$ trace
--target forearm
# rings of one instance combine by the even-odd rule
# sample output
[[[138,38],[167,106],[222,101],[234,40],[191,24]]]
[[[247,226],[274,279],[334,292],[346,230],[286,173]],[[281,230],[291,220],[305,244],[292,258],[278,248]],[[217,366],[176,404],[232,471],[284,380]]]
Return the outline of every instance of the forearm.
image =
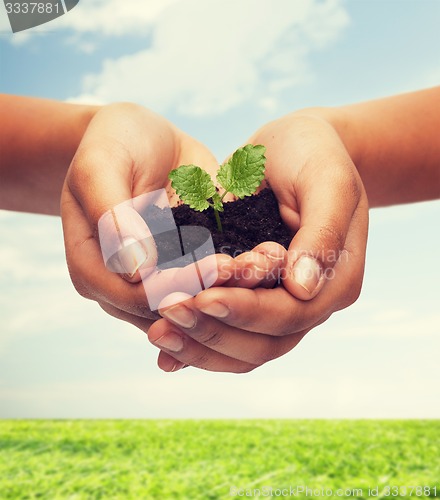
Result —
[[[338,108],[318,109],[319,115],[330,122],[337,130],[360,174],[366,189],[371,207],[428,200],[440,197],[440,86],[436,88]]]
[[[49,100],[0,94],[0,209],[4,209],[55,215],[59,213],[59,206],[61,190],[67,170],[85,131],[90,121],[99,108],[92,106],[75,105]]]

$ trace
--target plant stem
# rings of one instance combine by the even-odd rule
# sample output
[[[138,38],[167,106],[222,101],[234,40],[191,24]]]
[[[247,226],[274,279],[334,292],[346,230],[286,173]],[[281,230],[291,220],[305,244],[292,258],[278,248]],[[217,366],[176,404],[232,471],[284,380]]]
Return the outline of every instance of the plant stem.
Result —
[[[213,207],[215,217],[217,224],[218,231],[222,233],[223,231],[221,222],[218,210]]]

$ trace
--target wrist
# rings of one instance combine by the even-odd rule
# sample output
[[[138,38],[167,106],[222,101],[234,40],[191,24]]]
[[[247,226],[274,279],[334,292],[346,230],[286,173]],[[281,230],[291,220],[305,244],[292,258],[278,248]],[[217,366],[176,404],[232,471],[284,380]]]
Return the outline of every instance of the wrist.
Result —
[[[296,117],[313,118],[319,120],[324,121],[334,129],[347,151],[354,164],[358,167],[362,162],[362,143],[361,138],[353,123],[349,118],[343,107],[315,107],[311,108],[305,108],[294,112],[292,115]]]
[[[84,134],[92,118],[100,108],[95,106],[76,105],[44,99],[5,95],[0,95],[0,102],[4,113],[0,119],[0,143],[2,154],[0,169],[0,209],[39,213],[55,215],[59,213],[59,203],[62,187],[69,165]]]

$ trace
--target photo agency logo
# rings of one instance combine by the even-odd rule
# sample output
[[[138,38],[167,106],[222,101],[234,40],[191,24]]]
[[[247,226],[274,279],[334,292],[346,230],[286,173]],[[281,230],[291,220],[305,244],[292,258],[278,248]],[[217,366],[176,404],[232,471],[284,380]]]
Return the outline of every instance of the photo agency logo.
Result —
[[[99,241],[104,262],[108,270],[126,276],[131,280],[137,275],[142,282],[150,310],[155,311],[161,307],[174,305],[212,286],[218,278],[217,262],[212,237],[208,229],[200,226],[176,226],[165,188],[138,196],[116,206],[102,215],[98,224]]]
[[[42,2],[17,1],[11,2],[4,0],[4,2],[11,27],[13,33],[20,32],[49,22],[67,13],[75,7],[79,2],[79,0],[46,0]]]

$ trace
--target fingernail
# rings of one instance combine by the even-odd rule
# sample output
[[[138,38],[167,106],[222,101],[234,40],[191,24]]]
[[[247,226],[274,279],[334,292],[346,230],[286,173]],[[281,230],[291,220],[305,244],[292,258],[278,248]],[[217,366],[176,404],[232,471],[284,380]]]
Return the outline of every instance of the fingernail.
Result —
[[[225,318],[230,314],[230,310],[227,306],[222,303],[218,302],[213,302],[208,305],[201,308],[200,309],[203,313],[208,314],[207,315],[219,318]]]
[[[178,371],[184,367],[186,367],[184,363],[174,359],[170,357],[166,357],[168,358],[160,361],[159,367],[164,371],[169,373]]]
[[[183,328],[190,329],[194,327],[196,323],[196,317],[192,311],[186,307],[179,305],[166,310],[167,311],[160,312],[162,316]]]
[[[136,272],[142,265],[146,261],[148,256],[146,251],[140,242],[139,242],[133,238],[128,238],[123,241],[124,246],[118,253],[119,260],[125,272],[129,277],[133,277]]]
[[[180,371],[181,370],[188,367],[190,365],[185,364],[181,362],[176,362],[172,368],[171,371],[172,372]]]
[[[312,294],[315,290],[319,283],[322,275],[322,269],[319,263],[312,257],[307,256],[303,256],[294,264],[292,271],[292,275],[294,280],[309,293]]]
[[[180,362],[177,362],[173,367],[171,371],[171,372],[175,372],[180,370],[188,366]]]
[[[182,351],[184,345],[183,340],[181,336],[173,332],[169,332],[164,335],[155,341],[154,344],[159,347],[176,353]]]
[[[264,255],[270,260],[273,262],[279,262],[284,260],[285,258],[285,256],[277,256],[269,253],[265,253],[262,255]]]

